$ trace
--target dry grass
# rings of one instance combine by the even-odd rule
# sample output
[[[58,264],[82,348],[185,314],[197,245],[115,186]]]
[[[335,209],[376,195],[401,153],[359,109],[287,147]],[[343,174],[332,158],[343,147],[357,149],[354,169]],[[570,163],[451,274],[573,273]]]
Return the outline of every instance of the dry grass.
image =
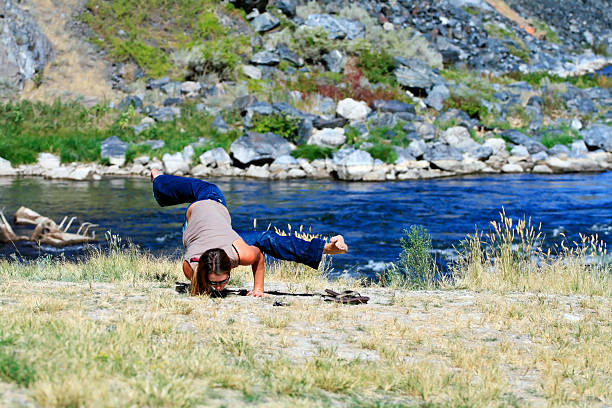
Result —
[[[108,252],[94,252],[90,260],[78,262],[40,260],[32,263],[0,262],[0,400],[47,407],[86,406],[281,406],[468,406],[489,407],[510,406],[609,406],[612,402],[611,381],[612,308],[608,276],[591,282],[592,268],[578,261],[582,253],[573,252],[575,263],[564,262],[564,271],[550,265],[525,273],[526,260],[501,251],[488,258],[493,269],[484,268],[487,252],[474,259],[459,284],[471,290],[410,291],[376,287],[358,287],[360,281],[327,281],[318,271],[300,271],[290,262],[270,265],[265,288],[290,293],[316,292],[326,287],[339,288],[351,287],[372,298],[367,305],[350,306],[324,302],[320,297],[277,296],[261,299],[237,296],[220,299],[179,295],[172,288],[174,280],[181,279],[179,261],[148,256],[130,247],[120,250],[116,239]],[[232,275],[234,285],[249,288],[252,277],[247,267]],[[552,278],[553,270],[564,282],[573,267],[574,283],[556,282]],[[496,224],[501,237],[510,228]],[[522,237],[537,237],[535,230]]]

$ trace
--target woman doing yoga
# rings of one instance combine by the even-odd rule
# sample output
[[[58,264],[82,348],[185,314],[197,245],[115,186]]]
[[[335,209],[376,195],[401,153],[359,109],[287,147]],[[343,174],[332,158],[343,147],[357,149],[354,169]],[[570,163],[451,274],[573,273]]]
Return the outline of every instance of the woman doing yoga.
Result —
[[[315,238],[310,241],[303,240],[293,236],[282,236],[271,231],[260,231],[238,232],[232,228],[230,217],[223,194],[216,185],[198,179],[160,174],[155,168],[151,173],[154,197],[160,206],[166,206],[189,203],[183,234],[183,244],[185,248],[183,271],[186,277],[191,280],[191,294],[196,295],[223,290],[229,281],[231,269],[241,265],[251,265],[254,279],[253,290],[249,291],[248,296],[264,297],[264,253],[279,259],[299,262],[317,269],[323,254],[339,254],[346,253],[348,248],[341,235],[333,236],[328,243],[321,239]]]

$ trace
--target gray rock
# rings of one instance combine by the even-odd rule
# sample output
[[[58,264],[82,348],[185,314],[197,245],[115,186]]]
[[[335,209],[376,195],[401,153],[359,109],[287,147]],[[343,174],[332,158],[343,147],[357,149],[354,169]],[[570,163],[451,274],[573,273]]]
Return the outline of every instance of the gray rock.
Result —
[[[335,153],[332,160],[335,163],[338,177],[342,180],[361,180],[365,174],[369,173],[374,168],[374,160],[369,153],[361,150],[357,150],[350,148],[348,149],[343,149]]]
[[[375,100],[373,103],[374,109],[375,109],[381,112],[400,113],[405,112],[409,113],[414,114],[416,113],[415,106],[411,104],[406,103],[395,100]]]
[[[177,97],[181,95],[181,83],[177,81],[173,81],[168,83],[161,86],[160,88],[162,92],[168,95],[175,97]]]
[[[409,88],[412,88],[428,90],[437,84],[444,84],[444,79],[434,72],[430,66],[422,60],[413,58],[404,58],[396,57],[396,62],[401,65],[394,70],[394,75],[399,83]]]
[[[585,98],[574,98],[576,99],[569,100],[566,105],[570,109],[574,109],[579,113],[585,115],[598,112],[598,110],[592,100]]]
[[[12,167],[11,162],[1,157],[0,158],[0,176],[9,176],[17,174],[17,170]]]
[[[416,133],[422,138],[427,141],[427,140],[431,140],[435,138],[436,133],[436,129],[434,125],[429,123],[423,122],[415,122]]]
[[[201,164],[211,167],[225,167],[231,165],[231,159],[227,152],[223,148],[215,148],[205,152],[201,155],[199,157]]]
[[[257,102],[257,98],[254,95],[251,94],[236,98],[232,104],[231,109],[236,111],[240,113],[240,114],[244,114],[249,106]]]
[[[0,0],[0,49],[0,95],[4,87],[8,93],[19,92],[23,89],[25,82],[33,78],[35,74],[43,72],[45,65],[54,59],[52,45],[37,24],[34,18],[29,13],[16,6],[20,1],[14,2],[10,0]]]
[[[166,153],[162,156],[162,160],[164,167],[164,171],[168,174],[174,174],[179,173],[185,174],[189,172],[189,163],[184,158],[182,153],[178,152],[173,154]]]
[[[371,128],[383,128],[381,127],[394,128],[397,124],[397,120],[395,115],[391,113],[377,113],[373,118],[369,118],[371,122],[370,123]]]
[[[173,97],[169,98],[166,98],[162,103],[163,106],[165,107],[172,106],[176,106],[181,105],[183,101],[182,100],[181,98]]]
[[[143,102],[141,97],[136,95],[133,95],[123,98],[117,107],[118,110],[122,110],[126,109],[130,106],[132,106],[137,110],[141,109],[143,106]]]
[[[396,158],[395,164],[399,164],[404,162],[407,161],[415,161],[416,157],[411,154],[409,149],[408,148],[404,148],[397,146],[393,146],[393,150],[395,151],[397,155],[397,160]]]
[[[550,155],[555,155],[566,154],[566,155],[570,154],[570,150],[567,146],[558,144],[556,145],[547,150]]]
[[[507,154],[506,146],[507,146],[506,142],[504,139],[500,138],[490,138],[486,140],[485,140],[484,144],[482,145],[491,147],[496,155],[502,155]]]
[[[526,157],[529,156],[529,153],[526,147],[522,145],[515,145],[510,152],[511,155],[514,156]]]
[[[539,153],[537,152],[546,151],[546,147],[539,142],[532,139],[528,136],[521,132],[513,129],[503,131],[502,135],[514,144],[521,145],[525,146],[530,154]]]
[[[441,123],[451,123],[455,126],[464,126],[468,128],[471,128],[478,123],[478,121],[470,118],[466,113],[460,110],[456,109],[449,109],[441,114],[436,118],[436,122]]]
[[[471,137],[468,131],[465,127],[460,126],[456,126],[448,129],[442,133],[440,139],[447,144],[463,152],[472,150],[478,148],[479,146]]]
[[[163,86],[168,84],[172,81],[171,80],[168,76],[153,80],[149,80],[146,85],[147,89],[159,89]]]
[[[346,137],[344,128],[327,128],[316,132],[312,135],[308,141],[308,144],[328,147],[335,148],[342,145],[346,142]]]
[[[543,161],[547,160],[549,156],[546,152],[539,152],[532,155],[531,154],[531,158],[534,162]]]
[[[579,157],[584,155],[588,152],[588,148],[583,140],[577,140],[572,143],[571,148],[571,153],[573,157]]]
[[[221,133],[225,133],[230,130],[227,124],[221,115],[216,115],[212,123],[212,128],[216,130],[217,132]]]
[[[317,117],[312,123],[315,128],[319,129],[344,127],[349,121],[345,118],[339,117],[335,117],[330,119],[326,119],[321,117]]]
[[[337,18],[327,14],[310,14],[304,23],[308,27],[322,27],[327,32],[329,39],[333,40],[336,39],[342,39],[346,38],[350,40],[358,38],[365,38],[365,27],[361,22],[345,19]]]
[[[243,74],[249,78],[259,80],[262,78],[262,70],[252,65],[242,65],[242,70]]]
[[[612,152],[612,126],[597,124],[581,132],[585,144],[589,150],[603,149],[608,152]]]
[[[427,149],[423,155],[423,159],[428,161],[447,160],[454,160],[459,161],[463,160],[463,156],[459,150],[447,144],[440,142],[434,142],[427,144]]]
[[[273,29],[277,27],[280,23],[279,19],[274,16],[268,12],[264,12],[266,13],[261,14],[256,17],[251,21],[251,25],[256,32],[265,32]]]
[[[202,85],[198,82],[190,81],[186,81],[181,83],[180,88],[181,93],[189,96],[193,96],[198,94],[202,88]]]
[[[181,153],[185,162],[190,163],[193,161],[193,157],[195,154],[195,150],[193,145],[188,145],[183,148],[183,149]]]
[[[304,60],[298,55],[290,50],[286,45],[282,43],[278,43],[276,51],[281,59],[285,60],[298,67],[302,67],[304,64]]]
[[[151,150],[158,150],[164,147],[165,147],[165,141],[161,140],[148,140],[137,143],[137,145],[147,145],[149,146]]]
[[[273,6],[279,9],[282,13],[286,15],[287,17],[292,18],[296,16],[296,4],[295,0],[274,0],[273,2]]]
[[[448,88],[444,85],[435,85],[432,89],[428,94],[427,98],[425,99],[425,103],[429,106],[438,111],[442,110],[444,106],[443,104],[446,99],[450,97],[450,92]]]
[[[39,153],[37,157],[37,164],[45,169],[55,169],[60,167],[60,160],[59,156],[54,155],[50,153]]]
[[[478,160],[484,161],[488,159],[493,155],[494,151],[492,147],[490,146],[485,145],[481,145],[474,149],[469,152],[471,156]]]
[[[298,129],[297,136],[292,142],[299,145],[304,143],[308,141],[312,134],[314,128],[311,118],[303,118],[298,125]]]
[[[135,135],[139,135],[141,133],[145,130],[151,127],[151,123],[147,122],[136,125],[130,127],[134,130]]]
[[[176,107],[163,107],[155,110],[150,113],[149,112],[149,116],[159,122],[171,121],[176,117],[180,117],[180,108]]]
[[[251,59],[251,63],[258,65],[269,65],[267,66],[277,65],[280,61],[279,55],[273,52],[269,51],[262,51],[253,55]]]
[[[295,158],[290,155],[285,155],[277,157],[270,166],[270,171],[275,171],[283,169],[295,168],[299,167],[299,164],[296,158]]]
[[[111,165],[115,165],[122,166],[125,162],[125,155],[127,151],[128,144],[122,141],[116,136],[112,136],[101,142],[101,159],[108,159]]]
[[[339,73],[343,71],[345,62],[345,57],[341,50],[333,50],[323,56],[323,60],[328,70],[332,72]]]
[[[407,148],[407,152],[411,155],[418,159],[422,158],[425,153],[427,150],[427,144],[422,140],[412,140]]]
[[[270,163],[276,158],[290,153],[293,149],[292,145],[280,136],[273,133],[262,134],[253,132],[248,132],[231,144],[230,152],[237,165],[244,167],[253,164],[258,165],[266,163]]]

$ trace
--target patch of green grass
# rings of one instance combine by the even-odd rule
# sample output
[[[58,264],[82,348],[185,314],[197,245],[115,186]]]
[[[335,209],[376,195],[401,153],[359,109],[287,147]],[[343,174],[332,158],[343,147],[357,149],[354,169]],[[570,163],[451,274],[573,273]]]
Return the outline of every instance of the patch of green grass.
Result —
[[[386,163],[394,163],[398,158],[397,154],[391,145],[385,144],[377,144],[365,150],[375,159],[378,159]]]
[[[366,48],[360,56],[358,62],[358,66],[371,83],[384,83],[390,85],[395,85],[396,81],[393,72],[395,69],[395,61],[393,56],[389,54],[384,50],[380,50],[376,52],[372,52]]]
[[[59,155],[62,162],[95,162],[100,160],[100,144],[102,140],[114,135],[126,142],[138,142],[151,139],[161,139],[167,144],[164,148],[151,152],[147,146],[130,146],[127,155],[128,160],[140,154],[149,154],[154,157],[160,157],[165,153],[171,153],[182,150],[185,146],[198,140],[204,134],[210,139],[209,148],[222,147],[227,150],[232,142],[239,136],[235,130],[224,134],[216,132],[211,126],[213,118],[207,112],[197,112],[192,104],[182,105],[181,117],[171,121],[158,123],[136,136],[130,126],[139,122],[142,116],[129,108],[121,112],[98,105],[91,108],[86,108],[75,102],[64,103],[57,101],[52,104],[23,101],[19,103],[0,105],[0,151],[3,157],[15,165],[35,162],[39,152],[49,152]]]
[[[296,158],[304,158],[310,161],[314,160],[319,159],[331,158],[333,153],[334,149],[327,147],[320,146],[314,145],[301,145],[291,152],[291,155]]]
[[[254,132],[263,133],[271,132],[281,136],[286,139],[295,142],[296,140],[299,127],[300,119],[277,113],[269,115],[263,115],[255,113],[251,120],[251,128]]]
[[[462,95],[452,93],[451,96],[444,101],[444,110],[453,108],[461,110],[468,114],[472,118],[479,120],[483,120],[489,113],[488,108],[481,103],[479,95],[474,94]]]
[[[93,42],[100,47],[108,51],[113,58],[120,62],[133,61],[152,77],[167,75],[182,78],[187,67],[171,62],[172,52],[182,49],[190,50],[196,48],[200,51],[206,69],[233,68],[239,59],[239,45],[246,43],[246,37],[231,32],[220,23],[219,18],[221,14],[234,19],[243,19],[242,14],[231,11],[211,0],[174,0],[170,2],[163,0],[154,0],[143,2],[135,0],[122,0],[110,2],[103,0],[88,0],[84,12],[80,15],[81,20],[90,26],[94,33]]]
[[[4,382],[13,382],[22,387],[28,387],[35,379],[35,372],[33,368],[24,361],[15,355],[15,354],[8,351],[3,348],[0,348],[0,380]]]
[[[523,61],[528,63],[530,59],[530,53],[524,42],[514,31],[510,31],[502,28],[499,25],[488,23],[484,27],[488,34],[492,37],[501,40],[505,40],[504,44],[510,53]]]
[[[561,40],[557,34],[549,25],[544,22],[537,19],[530,22],[537,31],[545,34],[545,39],[549,42],[556,44],[561,44]]]
[[[563,78],[547,72],[538,72],[522,73],[518,71],[507,73],[506,77],[519,81],[524,81],[537,88],[541,88],[541,83],[544,78],[547,78],[550,83],[569,83],[579,88],[584,88],[601,87],[605,88],[611,85],[606,82],[605,77],[587,74],[587,75],[569,77]]]
[[[557,144],[561,145],[570,146],[574,141],[579,139],[580,137],[578,132],[567,125],[564,125],[558,128],[554,128],[544,129],[540,141],[546,148],[550,148]]]

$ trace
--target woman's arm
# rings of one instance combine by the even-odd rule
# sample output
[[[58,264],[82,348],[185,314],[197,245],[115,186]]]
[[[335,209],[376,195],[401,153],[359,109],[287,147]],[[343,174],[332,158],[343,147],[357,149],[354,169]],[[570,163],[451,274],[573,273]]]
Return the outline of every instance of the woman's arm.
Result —
[[[252,268],[254,280],[253,290],[247,293],[249,296],[264,297],[264,280],[265,270],[264,255],[259,248],[247,244],[241,239],[234,241],[234,245],[239,253],[240,257],[240,265],[246,266],[250,265]]]
[[[191,280],[193,275],[193,270],[189,263],[185,260],[184,259],[182,267],[184,274],[185,275],[187,279]]]

